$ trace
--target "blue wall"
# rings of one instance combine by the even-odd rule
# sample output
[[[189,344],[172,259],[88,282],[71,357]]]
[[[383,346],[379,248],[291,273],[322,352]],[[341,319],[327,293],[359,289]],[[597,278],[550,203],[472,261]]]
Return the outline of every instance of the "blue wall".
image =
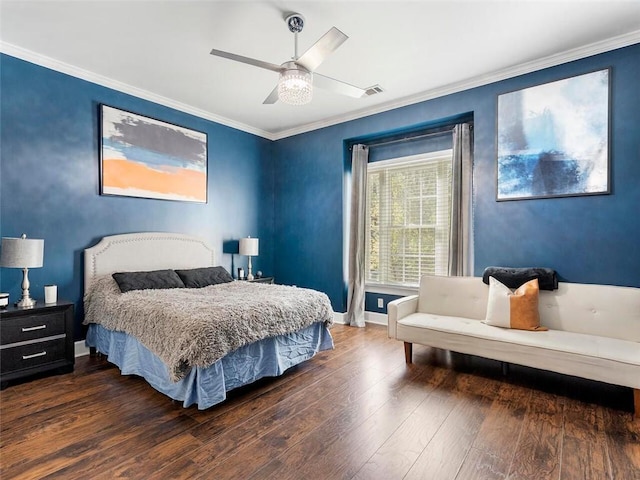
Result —
[[[60,297],[75,301],[81,310],[83,250],[105,235],[139,231],[175,231],[202,236],[218,249],[220,264],[232,269],[234,241],[249,234],[261,238],[260,256],[255,259],[254,268],[276,276],[278,283],[310,287],[327,292],[336,311],[345,312],[346,292],[344,281],[344,177],[349,164],[347,144],[352,141],[468,115],[473,115],[475,142],[474,192],[475,214],[475,272],[478,276],[487,265],[544,266],[555,268],[563,281],[640,286],[640,141],[640,44],[552,68],[273,142],[4,55],[0,56],[1,82],[0,235],[17,237],[23,232],[34,238],[45,238],[45,266],[30,272],[33,296],[42,298],[44,283],[58,283]],[[496,202],[495,147],[497,94],[607,67],[612,67],[611,194],[599,196]],[[208,133],[209,147],[208,205],[99,195],[98,110],[100,102]],[[21,271],[0,269],[0,290],[10,292],[13,301],[20,295]],[[78,312],[76,338],[83,335]]]
[[[344,177],[348,158],[344,145],[351,140],[404,129],[469,113],[474,117],[474,177],[475,274],[479,276],[488,265],[521,266],[544,266],[554,268],[563,281],[640,286],[640,50],[639,44],[514,78],[277,141],[274,151],[275,203],[275,276],[282,282],[317,288],[328,293],[336,311],[346,311],[346,297],[343,276]],[[496,101],[499,94],[611,66],[611,195],[496,202]]]
[[[83,249],[94,244],[104,235],[143,231],[166,231],[192,234],[207,239],[216,249],[220,264],[231,270],[232,258],[246,268],[246,258],[222,252],[233,252],[234,240],[249,235],[261,238],[261,255],[255,258],[254,268],[273,273],[273,181],[270,170],[261,168],[272,147],[270,141],[113,90],[31,64],[3,54],[0,58],[1,76],[1,156],[0,229],[2,236],[18,236],[25,232],[29,237],[45,239],[44,268],[29,270],[32,297],[43,299],[43,284],[58,284],[59,297],[75,301],[77,306],[76,339],[83,336],[81,321],[83,258]],[[208,204],[203,204],[99,195],[99,106],[100,102],[207,133],[208,137]],[[20,297],[21,270],[2,268],[0,280],[0,290],[10,292],[12,301]]]

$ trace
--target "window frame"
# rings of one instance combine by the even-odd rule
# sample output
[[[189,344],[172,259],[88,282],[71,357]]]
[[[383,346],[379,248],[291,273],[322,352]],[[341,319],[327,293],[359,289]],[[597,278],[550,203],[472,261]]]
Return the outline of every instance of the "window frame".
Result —
[[[367,190],[369,190],[370,175],[383,170],[387,172],[398,169],[403,169],[413,166],[420,167],[435,163],[446,161],[452,166],[453,162],[453,149],[449,148],[441,150],[367,163]],[[376,291],[380,293],[396,293],[400,294],[415,291],[419,284],[419,277],[416,283],[393,283],[382,277],[379,282],[371,279],[370,243],[371,235],[371,213],[370,196],[368,193],[366,203],[365,250],[365,287],[367,291]],[[439,262],[436,271],[443,271],[448,269],[449,257],[447,245],[447,251],[444,256],[434,252],[434,262]],[[449,182],[449,202],[453,201],[451,197],[454,179],[450,177]],[[384,260],[380,254],[380,272],[385,272]],[[450,223],[450,207],[449,210],[449,217],[446,226],[448,238]],[[417,227],[405,225],[401,230],[406,230]],[[383,206],[380,205],[380,218],[383,218]],[[436,248],[444,243],[436,240],[435,244]],[[444,228],[441,224],[439,232],[443,232]],[[387,228],[391,230],[392,226],[388,223]],[[419,228],[424,228],[421,220]],[[391,218],[388,214],[385,218],[389,220]],[[387,263],[390,259],[390,255],[387,255]],[[381,185],[382,188],[390,188],[387,186]],[[380,244],[385,241],[381,237]],[[436,218],[436,225],[440,221]],[[451,169],[449,175],[453,175]],[[441,265],[444,259],[445,265]],[[398,229],[397,225],[393,228]]]

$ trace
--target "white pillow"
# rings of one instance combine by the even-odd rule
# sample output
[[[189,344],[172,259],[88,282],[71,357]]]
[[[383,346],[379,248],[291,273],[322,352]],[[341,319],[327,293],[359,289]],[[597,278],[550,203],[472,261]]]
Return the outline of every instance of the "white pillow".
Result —
[[[548,329],[540,325],[538,306],[539,287],[537,278],[525,283],[513,292],[506,286],[493,277],[489,277],[489,292],[486,318],[483,322],[489,325],[507,328],[540,331],[544,331]]]

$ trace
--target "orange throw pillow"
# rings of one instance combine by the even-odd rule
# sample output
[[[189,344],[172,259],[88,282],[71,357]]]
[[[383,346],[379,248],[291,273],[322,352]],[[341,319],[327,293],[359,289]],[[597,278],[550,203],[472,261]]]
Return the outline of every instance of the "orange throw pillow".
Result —
[[[549,329],[540,325],[538,305],[539,289],[537,278],[525,283],[513,292],[503,284],[493,277],[489,277],[489,298],[485,323],[489,325],[507,328],[536,331],[545,331]]]

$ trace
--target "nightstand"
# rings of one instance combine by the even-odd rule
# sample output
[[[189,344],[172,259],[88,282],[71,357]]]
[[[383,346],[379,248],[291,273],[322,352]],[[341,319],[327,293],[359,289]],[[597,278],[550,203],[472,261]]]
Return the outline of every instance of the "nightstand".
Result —
[[[248,280],[249,282],[258,283],[274,284],[274,277],[263,277],[259,278],[255,278],[252,280]]]
[[[39,301],[34,308],[23,309],[11,306],[4,310],[0,310],[0,387],[5,388],[10,380],[14,380],[50,370],[57,370],[61,373],[73,372],[74,363],[74,347],[73,336],[74,314],[74,304],[66,301],[59,301],[54,304],[44,304]]]

